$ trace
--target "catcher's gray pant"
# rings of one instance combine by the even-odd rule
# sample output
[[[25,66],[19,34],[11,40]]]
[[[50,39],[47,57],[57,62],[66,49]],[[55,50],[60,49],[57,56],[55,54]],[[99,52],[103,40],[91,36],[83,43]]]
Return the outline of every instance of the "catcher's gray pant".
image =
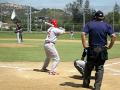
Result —
[[[82,60],[78,59],[74,61],[74,65],[76,69],[80,72],[80,75],[81,73],[83,77],[85,66],[85,64],[86,62]]]
[[[51,67],[51,70],[49,71],[54,72],[56,71],[56,68],[60,61],[60,58],[58,53],[55,47],[55,44],[53,43],[45,43],[44,46],[45,51],[46,55],[46,60],[45,58],[44,64],[42,68],[42,69],[46,69],[48,67],[51,57],[53,59],[53,63]]]

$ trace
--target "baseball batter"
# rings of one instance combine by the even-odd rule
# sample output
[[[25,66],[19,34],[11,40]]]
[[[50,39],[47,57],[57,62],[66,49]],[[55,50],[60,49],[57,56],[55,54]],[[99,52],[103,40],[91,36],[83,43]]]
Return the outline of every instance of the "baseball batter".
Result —
[[[46,54],[46,58],[44,62],[44,64],[41,70],[43,72],[48,72],[48,70],[50,75],[54,75],[58,73],[56,73],[56,68],[60,61],[60,58],[58,52],[55,47],[56,39],[57,41],[58,36],[64,33],[65,33],[65,29],[61,28],[58,28],[57,20],[53,19],[52,18],[51,23],[53,26],[50,27],[47,31],[47,36],[45,40],[44,47],[45,52]],[[47,69],[48,65],[49,65],[50,59],[53,59],[53,61],[50,71]]]

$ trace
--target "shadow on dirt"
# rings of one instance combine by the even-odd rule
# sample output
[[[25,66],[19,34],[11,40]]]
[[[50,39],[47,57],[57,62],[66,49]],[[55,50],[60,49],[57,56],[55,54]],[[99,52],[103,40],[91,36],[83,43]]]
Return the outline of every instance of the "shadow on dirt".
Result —
[[[83,80],[83,76],[77,75],[72,75],[74,76],[70,76],[70,78],[76,79]],[[94,76],[90,76],[92,77],[90,78],[94,80],[96,78]]]
[[[49,70],[44,71],[40,69],[33,69],[33,71],[38,72],[47,72],[48,74]]]
[[[68,86],[78,88],[83,88],[82,84],[78,84],[71,82],[66,82],[59,84],[62,86]],[[93,87],[91,86],[87,89],[93,90]]]
[[[78,84],[71,82],[65,82],[59,85],[63,86],[67,86],[76,87],[77,88],[82,87],[82,84]]]

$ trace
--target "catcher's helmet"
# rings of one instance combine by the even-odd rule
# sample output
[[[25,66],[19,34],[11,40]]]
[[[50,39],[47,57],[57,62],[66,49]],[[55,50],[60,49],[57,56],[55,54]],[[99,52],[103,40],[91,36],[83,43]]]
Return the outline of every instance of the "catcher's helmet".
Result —
[[[54,25],[54,27],[58,27],[58,24],[56,19],[53,19],[49,22],[52,22],[50,23]]]

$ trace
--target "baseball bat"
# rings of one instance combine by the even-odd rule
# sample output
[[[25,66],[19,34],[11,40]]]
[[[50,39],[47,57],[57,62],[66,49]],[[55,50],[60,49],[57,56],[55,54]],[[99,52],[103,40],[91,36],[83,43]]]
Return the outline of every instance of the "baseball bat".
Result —
[[[48,22],[46,22],[44,23],[50,26],[54,26],[54,25]]]
[[[45,24],[53,27],[54,25],[48,22],[45,22]],[[60,27],[59,28],[59,29],[64,30],[66,30],[64,28]]]
[[[46,21],[45,17],[40,17],[38,18],[40,23],[45,23],[45,24],[50,26],[53,27],[54,25]],[[60,29],[65,30],[64,28],[60,27],[59,26]]]

